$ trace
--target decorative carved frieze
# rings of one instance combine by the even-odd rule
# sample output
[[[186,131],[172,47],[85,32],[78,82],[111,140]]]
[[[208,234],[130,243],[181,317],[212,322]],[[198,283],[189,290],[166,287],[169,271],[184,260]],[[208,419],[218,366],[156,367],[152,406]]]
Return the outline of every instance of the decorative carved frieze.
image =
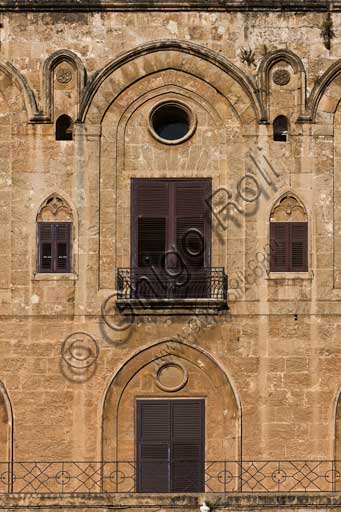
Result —
[[[302,203],[299,202],[297,198],[290,194],[286,194],[276,203],[272,210],[270,220],[278,222],[306,222],[308,219],[306,211]]]
[[[46,199],[40,208],[37,217],[37,222],[69,222],[73,220],[72,210],[66,202],[59,195],[53,195]]]

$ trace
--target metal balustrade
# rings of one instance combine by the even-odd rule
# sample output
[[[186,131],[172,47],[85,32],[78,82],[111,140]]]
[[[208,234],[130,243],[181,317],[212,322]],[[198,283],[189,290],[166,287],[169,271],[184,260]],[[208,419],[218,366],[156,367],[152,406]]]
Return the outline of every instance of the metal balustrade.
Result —
[[[334,492],[341,491],[341,461],[293,461],[285,460],[279,461],[205,461],[205,473],[203,492],[220,493],[309,493]],[[24,493],[29,494],[125,493],[136,493],[137,463],[124,461],[108,462],[64,462],[24,462],[0,463],[0,494]],[[191,493],[194,483],[189,479],[184,484],[183,493]]]
[[[211,299],[219,301],[227,301],[227,294],[228,280],[223,268],[213,268],[196,270],[184,268],[176,270],[167,270],[159,268],[147,267],[149,268],[121,268],[117,269],[116,281],[118,296],[121,299],[129,299],[142,300],[149,299],[153,300],[168,299]]]

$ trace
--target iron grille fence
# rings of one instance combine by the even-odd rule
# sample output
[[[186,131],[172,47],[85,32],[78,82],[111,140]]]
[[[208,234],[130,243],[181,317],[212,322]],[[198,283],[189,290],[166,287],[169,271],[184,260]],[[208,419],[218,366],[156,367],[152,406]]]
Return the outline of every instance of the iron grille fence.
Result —
[[[119,299],[192,299],[199,298],[226,301],[227,297],[228,280],[223,268],[213,268],[196,270],[184,268],[180,270],[174,271],[150,267],[152,268],[121,268],[117,269],[116,283]]]
[[[334,492],[341,491],[341,461],[275,461],[205,461],[205,483],[202,492],[221,493],[299,493]],[[100,493],[136,493],[137,463],[133,462],[116,461],[118,462],[24,462],[0,463],[0,494],[18,493],[37,494],[51,493],[55,494]],[[186,483],[186,488],[183,492],[191,492],[191,480]]]

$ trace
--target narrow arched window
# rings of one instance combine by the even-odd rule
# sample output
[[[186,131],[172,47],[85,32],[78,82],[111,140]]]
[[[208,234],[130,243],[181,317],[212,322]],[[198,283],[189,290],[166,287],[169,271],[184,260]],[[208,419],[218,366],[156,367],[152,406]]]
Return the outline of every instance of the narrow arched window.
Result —
[[[273,123],[273,140],[276,141],[285,142],[287,141],[288,133],[288,128],[289,126],[287,117],[281,115],[277,117],[276,118]]]
[[[56,140],[61,141],[72,141],[73,137],[73,122],[71,118],[67,115],[64,114],[59,117],[56,122]]]
[[[43,204],[40,209],[37,218],[37,271],[40,273],[70,273],[72,270],[72,212],[70,208],[63,199],[56,195],[52,195]]]
[[[270,272],[308,272],[308,229],[307,214],[303,205],[292,195],[287,194],[280,199],[272,209],[270,221]]]

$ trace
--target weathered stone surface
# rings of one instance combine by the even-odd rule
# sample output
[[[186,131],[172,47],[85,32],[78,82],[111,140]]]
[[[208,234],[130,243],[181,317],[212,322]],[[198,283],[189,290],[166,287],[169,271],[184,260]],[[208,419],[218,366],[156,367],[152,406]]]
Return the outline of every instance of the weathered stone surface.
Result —
[[[12,460],[132,460],[136,459],[135,402],[137,398],[201,397],[206,399],[206,460],[300,459],[341,460],[341,214],[341,126],[340,37],[341,15],[339,2],[317,1],[153,1],[128,2],[21,1],[0,3],[1,18],[0,111],[0,463]],[[130,207],[131,178],[212,178],[213,192],[224,187],[223,204],[228,196],[234,206],[221,217],[223,229],[213,216],[211,261],[213,267],[224,267],[229,277],[229,311],[185,310],[147,312],[140,309],[135,316],[122,315],[113,306],[103,319],[103,305],[110,295],[115,306],[116,269],[131,266]],[[287,191],[297,196],[309,221],[308,273],[269,273],[269,221],[273,207]],[[62,198],[73,224],[72,272],[66,275],[38,274],[36,266],[36,220],[52,220],[54,213],[43,211],[50,195]],[[0,495],[0,507],[108,508],[126,506],[133,510],[146,507],[198,509],[202,496],[138,497],[125,496],[33,497]],[[287,495],[206,496],[207,502],[222,509],[341,508],[339,495]],[[184,102],[196,118],[196,130],[188,141],[170,147],[153,137],[148,122],[150,111],[163,99]],[[189,378],[181,389],[167,390],[158,384],[157,371],[166,362],[185,366]],[[64,113],[75,121],[73,142],[55,141],[55,122]],[[273,142],[273,120],[280,114],[289,119],[288,142]],[[247,202],[238,192],[246,174],[253,176],[260,193],[256,200]],[[319,34],[329,9],[336,33],[327,51]],[[72,334],[86,347],[88,364],[84,366],[66,344]],[[286,70],[291,79],[280,85],[272,80],[276,70]],[[254,51],[254,65],[241,62],[241,48]],[[0,494],[7,483],[0,477]]]

